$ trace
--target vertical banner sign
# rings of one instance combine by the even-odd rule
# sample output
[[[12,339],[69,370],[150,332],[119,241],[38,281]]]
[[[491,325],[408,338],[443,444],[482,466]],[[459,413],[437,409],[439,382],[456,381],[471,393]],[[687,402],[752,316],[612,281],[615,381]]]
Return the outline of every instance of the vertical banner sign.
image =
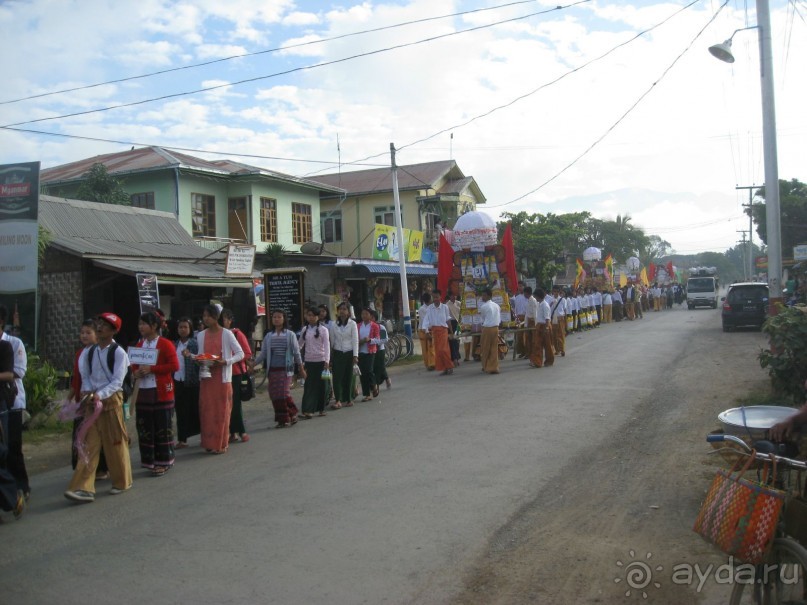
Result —
[[[271,313],[275,310],[285,311],[288,322],[288,328],[296,332],[302,329],[303,323],[304,295],[304,268],[264,269],[264,276],[267,313]],[[272,329],[271,318],[267,317],[267,329]]]
[[[395,226],[376,224],[374,233],[375,241],[373,249],[373,260],[389,260],[394,261],[399,259],[400,250],[404,250],[405,260],[411,262],[418,262],[422,260],[422,254],[424,234],[422,231],[416,231],[406,228],[402,229],[404,242],[397,242],[397,230]]]
[[[152,312],[156,311],[159,307],[159,297],[157,276],[152,274],[137,273],[136,277],[138,292],[140,309],[141,313]]]
[[[39,162],[0,165],[0,302],[7,307],[12,325],[12,332],[16,333],[28,343],[34,343],[36,335],[36,294],[38,282],[38,234]]]

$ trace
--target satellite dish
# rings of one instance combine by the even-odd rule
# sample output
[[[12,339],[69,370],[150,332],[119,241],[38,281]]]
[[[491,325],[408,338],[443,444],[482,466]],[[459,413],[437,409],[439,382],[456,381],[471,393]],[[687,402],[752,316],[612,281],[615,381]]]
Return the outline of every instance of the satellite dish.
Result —
[[[300,248],[300,252],[306,254],[314,255],[318,255],[322,254],[324,247],[324,243],[309,241],[301,244]]]

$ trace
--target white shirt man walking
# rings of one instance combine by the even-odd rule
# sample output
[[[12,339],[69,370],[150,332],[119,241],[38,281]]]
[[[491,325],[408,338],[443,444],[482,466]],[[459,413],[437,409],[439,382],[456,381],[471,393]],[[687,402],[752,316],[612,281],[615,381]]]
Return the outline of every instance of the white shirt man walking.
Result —
[[[482,318],[482,332],[480,342],[480,353],[482,365],[482,371],[491,374],[499,374],[498,339],[498,328],[501,321],[501,309],[499,305],[491,300],[492,296],[492,292],[489,288],[482,291],[481,297],[483,302],[477,310]]]

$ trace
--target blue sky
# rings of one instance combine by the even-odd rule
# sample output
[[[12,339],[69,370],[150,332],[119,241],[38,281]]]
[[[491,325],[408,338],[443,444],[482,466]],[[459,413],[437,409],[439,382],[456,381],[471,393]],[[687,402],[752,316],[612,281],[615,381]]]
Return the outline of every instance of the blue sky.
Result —
[[[127,142],[266,156],[242,161],[297,175],[337,170],[337,136],[343,163],[376,156],[364,163],[388,165],[390,141],[400,148],[399,164],[455,158],[466,175],[475,176],[495,218],[503,211],[558,212],[587,209],[601,218],[630,213],[635,223],[666,238],[681,252],[728,248],[748,225],[740,209],[748,196],[733,187],[763,182],[757,41],[755,31],[738,33],[733,42],[737,62],[730,66],[713,59],[705,49],[756,20],[751,2],[732,0],[718,13],[721,2],[703,0],[682,11],[687,2],[592,1],[464,34],[271,78],[265,76],[552,9],[559,3],[539,0],[114,84],[0,105],[0,125],[64,115],[255,78],[255,82],[113,110],[28,124],[21,128],[123,141],[121,145],[0,130],[0,163],[40,160],[44,167],[129,148]],[[0,7],[4,72],[2,101],[121,78],[479,8],[504,5],[505,1],[465,2],[443,0],[383,2],[201,1],[75,1],[4,2]],[[771,1],[781,178],[807,179],[802,160],[807,128],[804,106],[807,53],[807,2]],[[568,73],[655,25],[653,30],[575,73]],[[411,144],[444,130],[448,131],[421,143]]]

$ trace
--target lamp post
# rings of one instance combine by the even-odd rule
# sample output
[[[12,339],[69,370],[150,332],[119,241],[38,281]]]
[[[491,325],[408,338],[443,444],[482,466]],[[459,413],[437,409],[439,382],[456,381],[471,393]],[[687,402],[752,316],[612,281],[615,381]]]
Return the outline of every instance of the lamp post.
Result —
[[[762,98],[764,163],[765,173],[765,195],[768,259],[769,311],[771,315],[776,314],[776,304],[782,302],[782,281],[781,225],[776,131],[770,15],[768,0],[756,0],[757,24],[759,39],[761,92]],[[731,52],[731,40],[736,33],[750,27],[735,31],[731,38],[722,43],[709,48],[710,54],[723,61],[733,64],[734,58]]]

